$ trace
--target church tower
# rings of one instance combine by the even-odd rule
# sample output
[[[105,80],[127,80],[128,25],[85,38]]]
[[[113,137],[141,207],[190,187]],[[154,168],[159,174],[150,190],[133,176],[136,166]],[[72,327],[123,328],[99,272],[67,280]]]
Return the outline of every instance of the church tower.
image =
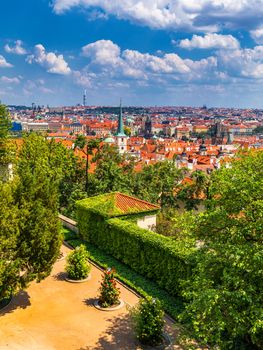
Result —
[[[127,152],[127,136],[124,132],[123,120],[122,111],[122,104],[120,100],[120,106],[118,122],[118,128],[116,136],[116,140],[117,146],[119,150],[119,153],[122,154],[126,152]]]

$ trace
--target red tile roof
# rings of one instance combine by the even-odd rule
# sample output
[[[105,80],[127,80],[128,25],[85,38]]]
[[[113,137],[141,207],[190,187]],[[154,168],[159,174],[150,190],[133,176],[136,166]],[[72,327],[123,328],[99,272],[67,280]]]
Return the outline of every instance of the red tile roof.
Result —
[[[146,201],[121,193],[117,192],[116,194],[115,192],[115,204],[116,208],[120,210],[124,213],[131,213],[132,211],[141,212],[155,210],[157,210],[161,208],[157,205],[155,205]]]

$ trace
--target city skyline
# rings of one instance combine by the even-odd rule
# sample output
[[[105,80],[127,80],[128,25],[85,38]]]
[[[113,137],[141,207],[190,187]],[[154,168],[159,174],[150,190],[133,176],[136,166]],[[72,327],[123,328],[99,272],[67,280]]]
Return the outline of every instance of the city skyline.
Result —
[[[53,106],[81,104],[83,92],[87,90],[87,105],[117,105],[121,95],[125,105],[174,105],[199,106],[203,105],[220,107],[263,108],[262,94],[263,80],[263,25],[263,0],[248,1],[210,0],[203,0],[198,3],[187,0],[160,0],[148,1],[128,0],[122,1],[92,0],[46,0],[21,2],[16,0],[2,5],[3,14],[0,26],[0,99],[7,104],[48,104]]]

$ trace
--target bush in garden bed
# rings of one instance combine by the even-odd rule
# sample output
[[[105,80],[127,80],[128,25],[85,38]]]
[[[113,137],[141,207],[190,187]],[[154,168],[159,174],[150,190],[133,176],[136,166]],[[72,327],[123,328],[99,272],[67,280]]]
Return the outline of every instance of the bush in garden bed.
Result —
[[[100,291],[99,304],[101,306],[106,308],[112,306],[117,305],[120,303],[119,299],[120,291],[117,285],[116,281],[114,277],[115,270],[113,269],[108,268],[104,273],[103,280],[101,283]]]
[[[79,245],[81,246],[76,247],[76,249],[69,254],[67,258],[66,272],[67,272],[69,278],[73,280],[81,280],[87,278],[89,274],[91,267],[88,261],[89,255],[84,245]]]
[[[158,299],[155,299],[151,297],[147,297],[139,300],[139,304],[132,308],[130,312],[132,318],[135,331],[136,334],[141,343],[147,345],[152,345],[152,346],[161,344],[163,340],[164,314],[161,303]]]

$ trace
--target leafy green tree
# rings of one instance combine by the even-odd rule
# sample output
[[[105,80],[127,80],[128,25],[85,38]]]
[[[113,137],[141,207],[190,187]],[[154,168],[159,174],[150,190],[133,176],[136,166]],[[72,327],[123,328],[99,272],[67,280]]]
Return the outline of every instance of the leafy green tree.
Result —
[[[101,141],[100,139],[93,139],[87,140],[85,136],[83,135],[78,135],[75,142],[75,148],[77,147],[83,151],[86,157],[85,174],[85,190],[86,194],[88,192],[89,182],[89,172],[88,174],[89,166],[89,156],[93,155],[93,151],[96,149],[98,149]]]
[[[0,166],[5,166],[5,165],[14,161],[15,149],[15,145],[10,142],[9,137],[9,132],[11,128],[12,125],[9,113],[5,105],[0,104]]]
[[[152,346],[161,344],[163,339],[164,316],[164,312],[162,308],[161,302],[157,299],[153,299],[152,297],[140,298],[138,305],[131,309],[131,315],[137,337],[142,343],[148,345],[152,345]]]
[[[183,201],[187,210],[198,209],[198,206],[208,198],[209,194],[209,188],[210,180],[209,176],[202,171],[198,170],[191,173],[190,178],[193,181],[190,183],[181,183],[177,186],[178,192],[177,198]]]
[[[169,208],[164,208],[158,213],[157,217],[157,221],[156,232],[165,236],[169,236],[174,239],[181,240],[194,240],[192,233],[195,223],[196,216],[190,211],[185,211],[181,214],[177,209]]]
[[[8,299],[19,289],[23,286],[23,281],[20,275],[20,259],[17,253],[17,248],[19,240],[19,228],[20,214],[15,200],[14,191],[16,184],[4,183],[0,182],[0,225],[1,229],[0,244],[0,302],[4,299]]]
[[[135,180],[134,189],[134,194],[140,198],[147,200],[154,203],[159,203],[163,207],[173,207],[176,203],[176,198],[174,190],[179,181],[183,178],[184,174],[184,170],[176,168],[176,165],[167,161],[163,161],[150,165],[144,166],[142,171],[138,173]]]
[[[18,254],[21,259],[21,268],[25,271],[25,279],[29,282],[35,279],[40,280],[46,277],[51,271],[52,267],[58,256],[61,244],[60,225],[58,218],[58,199],[59,195],[58,191],[59,185],[64,173],[65,159],[64,149],[61,144],[57,143],[53,140],[49,141],[39,135],[31,134],[26,136],[20,153],[17,168],[17,172],[20,180],[16,192],[16,200],[21,217],[19,224],[20,234],[19,232]]]
[[[233,161],[230,168],[224,168],[214,172],[211,179],[210,198],[207,211],[199,215],[195,232],[196,238],[202,241],[203,245],[197,252],[195,258],[195,268],[192,277],[185,285],[185,296],[189,302],[184,315],[187,319],[191,319],[194,328],[198,336],[213,345],[217,345],[221,349],[263,349],[263,343],[263,253],[262,245],[263,241],[263,151],[237,155],[237,159]]]
[[[134,161],[130,158],[120,154],[116,146],[105,144],[98,150],[94,158],[94,162],[96,162],[96,167],[95,172],[92,178],[93,186],[92,184],[93,190],[92,194],[97,194],[109,192],[118,191],[127,193],[131,193],[132,189],[134,174]]]

